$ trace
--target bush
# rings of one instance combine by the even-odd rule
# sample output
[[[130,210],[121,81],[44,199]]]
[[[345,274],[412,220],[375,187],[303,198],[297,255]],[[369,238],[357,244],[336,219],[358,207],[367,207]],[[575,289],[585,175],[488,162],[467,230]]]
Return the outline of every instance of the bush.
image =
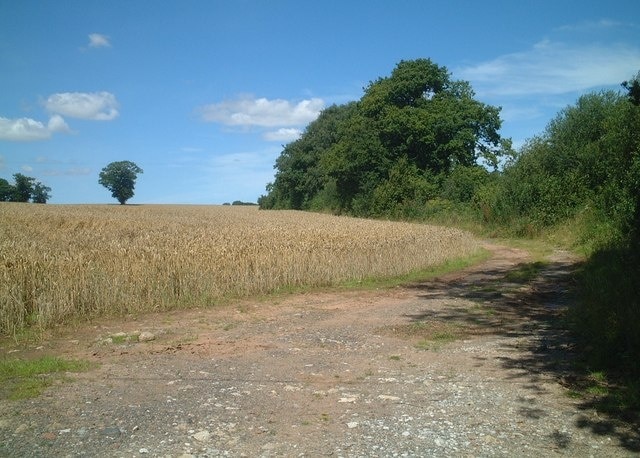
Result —
[[[599,250],[591,256],[582,269],[578,277],[580,288],[580,306],[572,309],[572,316],[575,327],[586,349],[590,364],[598,368],[616,369],[630,376],[640,376],[640,282],[640,261],[637,249],[613,247]]]

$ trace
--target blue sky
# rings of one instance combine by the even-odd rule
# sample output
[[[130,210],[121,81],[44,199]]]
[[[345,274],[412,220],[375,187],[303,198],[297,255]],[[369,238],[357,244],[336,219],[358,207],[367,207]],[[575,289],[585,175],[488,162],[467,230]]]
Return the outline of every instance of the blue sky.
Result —
[[[326,0],[146,1],[141,0],[79,1],[0,0],[0,176],[10,180],[14,172],[29,175],[53,188],[50,203],[114,203],[108,191],[98,184],[98,172],[111,161],[132,160],[143,168],[131,203],[163,203],[214,204],[237,200],[256,201],[274,175],[273,164],[286,143],[294,139],[323,107],[359,99],[368,82],[388,75],[401,59],[429,58],[449,69],[454,79],[469,80],[480,101],[503,107],[503,136],[512,138],[516,146],[541,131],[560,109],[575,102],[581,94],[603,88],[620,89],[620,83],[640,71],[640,3],[636,0],[529,1]]]

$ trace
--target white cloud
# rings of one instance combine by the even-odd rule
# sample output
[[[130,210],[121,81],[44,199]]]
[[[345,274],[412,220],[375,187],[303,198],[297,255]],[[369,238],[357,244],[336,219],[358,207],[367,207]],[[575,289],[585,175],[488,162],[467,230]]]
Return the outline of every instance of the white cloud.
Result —
[[[504,55],[492,60],[457,70],[455,74],[465,80],[469,80],[476,91],[482,96],[517,96],[546,94],[553,95],[585,90],[602,86],[617,84],[633,75],[640,66],[640,48],[623,45],[573,45],[545,40],[537,44],[528,51]]]
[[[508,122],[511,121],[518,121],[536,119],[544,115],[544,114],[540,107],[536,105],[525,104],[527,105],[509,105],[503,106],[500,115],[501,119]]]
[[[61,116],[56,114],[51,117],[48,123],[47,127],[50,132],[71,132],[69,127]]]
[[[288,142],[293,141],[297,139],[302,135],[302,130],[295,128],[281,128],[275,131],[266,132],[263,136],[264,139],[268,141],[273,141]]]
[[[11,119],[0,117],[0,140],[19,141],[36,141],[49,139],[54,132],[69,132],[70,130],[63,118],[58,115],[53,115],[46,126],[42,122],[34,120],[30,118],[25,118]]]
[[[54,113],[58,113],[70,117],[90,120],[107,121],[112,120],[119,115],[118,108],[119,105],[114,95],[108,92],[83,93],[77,92],[71,93],[59,93],[50,95],[45,102],[46,109]]]
[[[29,165],[24,165],[20,167],[23,172],[29,173],[33,171],[33,167]]]
[[[590,32],[610,29],[631,28],[635,28],[636,26],[629,23],[625,23],[608,19],[602,19],[597,21],[586,21],[576,24],[569,24],[561,26],[555,29],[556,31],[573,33],[576,32]]]
[[[92,174],[92,169],[85,167],[74,167],[62,170],[52,169],[45,170],[43,173],[46,176],[84,176]]]
[[[320,112],[324,107],[324,101],[318,98],[314,98],[294,103],[287,100],[279,99],[270,100],[266,98],[255,98],[250,95],[233,100],[229,100],[204,106],[200,110],[203,120],[231,126],[259,126],[264,127],[297,126],[304,125],[316,119]]]
[[[91,33],[93,34],[89,34],[89,42],[88,47],[93,48],[110,47],[111,45],[108,36],[96,33]]]

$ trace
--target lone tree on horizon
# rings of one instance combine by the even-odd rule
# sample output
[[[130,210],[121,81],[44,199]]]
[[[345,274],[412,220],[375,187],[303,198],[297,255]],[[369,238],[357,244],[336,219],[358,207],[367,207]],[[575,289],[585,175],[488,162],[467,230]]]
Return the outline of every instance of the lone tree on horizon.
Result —
[[[103,185],[111,192],[113,197],[123,206],[134,194],[135,183],[138,174],[144,173],[138,165],[130,161],[117,161],[109,164],[103,168],[99,175],[99,184]]]

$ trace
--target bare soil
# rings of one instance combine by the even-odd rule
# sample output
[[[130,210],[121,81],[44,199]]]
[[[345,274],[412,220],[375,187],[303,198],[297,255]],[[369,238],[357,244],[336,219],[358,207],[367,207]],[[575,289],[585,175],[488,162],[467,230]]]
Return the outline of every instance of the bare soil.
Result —
[[[535,266],[525,251],[486,243],[494,256],[483,264],[437,279],[384,290],[312,292],[203,309],[106,320],[61,331],[37,345],[21,347],[5,342],[0,350],[13,355],[52,354],[100,362],[99,367],[86,373],[68,375],[73,380],[53,386],[37,399],[0,402],[0,456],[348,456],[635,456],[640,449],[640,430],[591,410],[586,399],[571,396],[570,380],[575,377],[572,361],[574,345],[564,326],[564,313],[571,298],[571,275],[577,261],[566,252],[555,252],[544,266]],[[156,335],[153,341],[141,342],[105,338],[119,332],[133,335],[146,330]]]

